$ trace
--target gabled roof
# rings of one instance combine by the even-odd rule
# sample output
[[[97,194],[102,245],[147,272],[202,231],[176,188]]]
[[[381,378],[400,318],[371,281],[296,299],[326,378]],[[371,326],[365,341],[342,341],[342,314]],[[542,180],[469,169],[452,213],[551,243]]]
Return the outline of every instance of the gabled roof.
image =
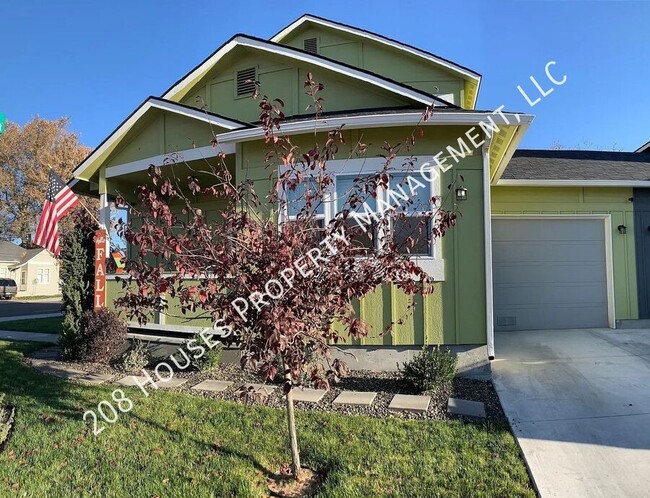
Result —
[[[0,261],[15,263],[15,267],[21,266],[43,251],[46,249],[39,247],[31,249],[26,249],[14,243],[6,241],[0,241]]]
[[[237,47],[247,47],[268,53],[280,55],[295,60],[307,63],[313,67],[320,67],[367,83],[426,105],[436,102],[442,106],[455,108],[459,107],[438,97],[366,70],[362,69],[315,54],[258,38],[238,33],[225,43],[166,91],[162,98],[177,101],[181,100],[198,81],[204,76],[225,56]]]
[[[291,33],[306,23],[311,23],[342,31],[383,44],[410,54],[443,67],[457,74],[467,80],[474,80],[479,87],[482,75],[466,67],[432,53],[370,31],[310,14],[305,14],[284,28],[269,40],[279,43]],[[476,93],[478,96],[478,87]]]
[[[203,121],[230,130],[250,127],[247,123],[182,104],[151,96],[147,99],[120,124],[73,172],[73,177],[88,180],[95,170],[88,174],[87,172],[98,159],[107,157],[117,146],[126,134],[139,119],[152,109],[158,109]]]
[[[26,250],[18,245],[11,242],[5,241],[0,241],[0,261],[7,262],[19,262],[22,258],[26,251]]]
[[[650,152],[650,141],[647,142],[636,150],[635,152],[638,153],[646,152]]]
[[[532,182],[536,184],[560,185],[572,182],[578,185],[625,185],[634,186],[646,181],[650,187],[650,155],[625,152],[591,151],[579,150],[517,150],[511,160],[497,185],[518,184],[525,182]]]

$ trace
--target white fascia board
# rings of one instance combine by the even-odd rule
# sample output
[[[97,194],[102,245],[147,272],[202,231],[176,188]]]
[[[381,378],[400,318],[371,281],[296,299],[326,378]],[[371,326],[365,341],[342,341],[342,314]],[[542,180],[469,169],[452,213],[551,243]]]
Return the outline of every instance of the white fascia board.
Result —
[[[155,98],[151,98],[146,101],[103,143],[88,156],[73,172],[73,178],[80,178],[92,163],[105,152],[117,144],[139,119],[141,119],[151,108],[155,108],[181,115],[204,121],[229,130],[234,130],[243,127],[241,123],[210,115],[197,109],[196,111],[187,108],[171,102],[165,102]]]
[[[327,130],[345,125],[345,129],[371,128],[392,126],[415,125],[427,126],[432,125],[475,125],[486,120],[486,116],[494,116],[494,113],[464,112],[450,112],[438,113],[434,111],[433,115],[426,121],[422,121],[422,113],[416,112],[333,117],[286,123],[282,124],[279,133],[292,134],[302,132],[309,132]],[[259,127],[251,128],[225,132],[217,136],[218,141],[221,145],[230,142],[240,142],[258,139],[264,135],[263,129]],[[519,114],[520,125],[529,123],[533,119],[532,115]],[[504,113],[505,119],[512,120],[513,126],[517,120],[516,114]]]
[[[353,68],[307,53],[302,52],[289,47],[280,46],[244,36],[237,36],[219,50],[165,94],[163,98],[173,100],[179,92],[183,91],[186,87],[193,84],[205,74],[226,55],[237,46],[247,47],[301,61],[313,66],[319,67],[339,73],[373,85],[422,103],[428,105],[435,101],[429,96],[418,91],[409,89],[398,83],[391,82],[380,77],[371,75]]]
[[[213,147],[210,145],[147,158],[106,168],[106,178],[113,178],[140,171],[146,171],[151,165],[160,166],[175,164],[179,164],[190,161],[205,159],[219,155],[220,153],[231,154],[235,153],[235,143],[226,143]],[[169,161],[173,158],[172,162]]]
[[[450,62],[417,49],[369,32],[351,27],[342,25],[338,23],[314,17],[309,15],[305,15],[295,21],[273,37],[271,41],[279,43],[289,34],[303,24],[307,22],[311,22],[337,30],[353,34],[399,50],[442,66],[452,71],[461,75],[466,79],[474,80],[475,82],[480,83],[481,77],[471,71]]]
[[[492,186],[507,186],[520,187],[524,186],[533,187],[643,187],[650,188],[650,181],[618,180],[564,180],[510,179],[501,179]]]

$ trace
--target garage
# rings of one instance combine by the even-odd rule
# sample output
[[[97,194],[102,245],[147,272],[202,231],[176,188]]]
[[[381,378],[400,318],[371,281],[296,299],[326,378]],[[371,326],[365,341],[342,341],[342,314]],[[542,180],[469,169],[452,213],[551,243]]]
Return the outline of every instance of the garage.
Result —
[[[547,217],[502,215],[492,217],[493,259],[494,323],[496,331],[609,327],[611,309],[608,293],[610,279],[609,272],[609,249],[606,239],[608,217],[584,216],[565,217],[561,216]]]

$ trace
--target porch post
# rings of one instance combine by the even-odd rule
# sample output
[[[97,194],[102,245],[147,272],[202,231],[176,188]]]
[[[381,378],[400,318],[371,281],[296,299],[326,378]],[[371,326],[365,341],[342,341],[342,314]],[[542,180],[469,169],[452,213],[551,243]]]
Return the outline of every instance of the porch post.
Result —
[[[109,232],[110,226],[110,208],[108,198],[108,191],[105,167],[101,167],[99,173],[99,217],[100,227],[106,231],[106,254],[108,258],[110,246]]]

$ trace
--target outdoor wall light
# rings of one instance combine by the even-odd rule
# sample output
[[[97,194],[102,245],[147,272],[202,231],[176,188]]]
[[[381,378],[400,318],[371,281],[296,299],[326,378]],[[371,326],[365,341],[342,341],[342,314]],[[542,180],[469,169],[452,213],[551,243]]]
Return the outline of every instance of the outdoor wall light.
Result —
[[[617,229],[618,229],[619,234],[623,235],[626,234],[627,228],[626,226],[621,224],[622,225],[618,225]]]
[[[464,187],[458,187],[455,191],[455,197],[457,201],[463,201],[467,200],[468,190]]]

